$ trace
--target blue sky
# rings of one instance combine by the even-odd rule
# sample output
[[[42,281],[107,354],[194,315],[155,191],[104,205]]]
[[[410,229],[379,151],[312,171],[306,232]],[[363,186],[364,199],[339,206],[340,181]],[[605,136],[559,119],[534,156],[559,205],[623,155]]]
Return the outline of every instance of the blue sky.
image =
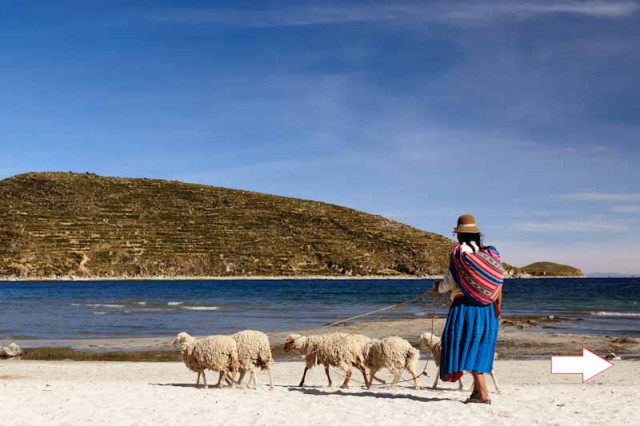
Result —
[[[449,237],[458,214],[475,213],[489,243],[497,245],[506,261],[519,265],[538,260],[566,262],[592,272],[640,273],[640,54],[640,3],[633,1],[495,1],[249,2],[71,0],[51,2],[1,1],[0,34],[0,178],[32,170],[89,171],[105,175],[174,179],[332,202],[379,214]]]

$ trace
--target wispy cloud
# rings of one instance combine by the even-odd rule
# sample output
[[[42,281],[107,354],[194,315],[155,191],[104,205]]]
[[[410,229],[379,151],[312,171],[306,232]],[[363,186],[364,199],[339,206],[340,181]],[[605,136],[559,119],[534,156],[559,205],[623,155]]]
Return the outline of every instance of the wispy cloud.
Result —
[[[633,214],[640,214],[640,205],[624,205],[622,206],[616,206],[612,208],[611,207],[611,211],[616,213]]]
[[[515,227],[523,232],[540,233],[571,232],[623,232],[627,230],[625,226],[617,224],[583,221],[568,221],[564,222],[542,222],[532,223],[534,222],[524,223]]]
[[[507,16],[523,18],[529,18],[541,15],[558,14],[557,13],[583,15],[604,18],[617,18],[627,16],[636,12],[640,6],[636,3],[628,1],[624,2],[608,1],[571,1],[527,2],[508,1],[504,2],[497,2],[473,4],[468,4],[459,10],[451,11],[448,16],[452,18],[475,20],[490,20]]]
[[[400,8],[380,5],[372,7],[345,5],[339,6],[297,6],[285,8],[277,8],[257,10],[253,9],[180,8],[159,10],[146,16],[152,20],[179,24],[196,25],[219,25],[237,27],[255,27],[260,28],[296,26],[331,25],[362,22],[391,21],[399,19],[407,12]]]
[[[482,22],[513,18],[524,19],[553,14],[571,14],[602,18],[618,18],[628,16],[640,10],[640,5],[630,1],[588,1],[566,0],[550,2],[516,1],[497,1],[480,3],[465,1],[427,4],[419,2],[408,2],[391,4],[382,2],[367,5],[329,4],[309,6],[295,6],[283,8],[245,9],[189,8],[176,8],[159,10],[144,16],[153,21],[192,25],[218,25],[238,27],[287,27],[376,22],[454,22]]]
[[[581,192],[579,193],[568,194],[564,196],[565,199],[573,201],[582,201],[605,202],[640,202],[640,193],[610,193],[588,192]]]

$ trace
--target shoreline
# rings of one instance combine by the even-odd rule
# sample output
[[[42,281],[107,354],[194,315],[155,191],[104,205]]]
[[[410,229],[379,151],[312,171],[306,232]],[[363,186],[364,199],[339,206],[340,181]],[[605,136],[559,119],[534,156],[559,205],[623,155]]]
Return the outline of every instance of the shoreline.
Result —
[[[549,319],[542,317],[523,316],[503,318],[496,351],[505,359],[527,359],[555,354],[566,354],[579,353],[583,346],[601,355],[613,352],[620,356],[640,354],[640,338],[617,336],[606,336],[548,332],[542,331],[545,322],[553,322],[564,321],[560,318]],[[78,359],[97,360],[145,361],[154,359],[165,360],[168,352],[177,352],[172,343],[175,336],[162,336],[158,337],[131,337],[100,339],[0,339],[1,347],[13,342],[27,350],[38,351],[37,359],[72,359],[77,355]],[[330,327],[267,333],[273,348],[274,356],[280,361],[295,358],[284,356],[282,348],[287,335],[294,332],[305,334],[322,334],[331,332],[360,333],[373,338],[380,338],[392,335],[399,335],[417,346],[420,333],[432,331],[431,318],[413,318],[382,321],[343,323]],[[441,317],[434,320],[433,327],[434,334],[441,335],[446,318]],[[121,355],[94,356],[90,353],[117,353]],[[72,352],[60,351],[66,348]]]
[[[409,275],[387,276],[381,276],[377,275],[367,276],[337,276],[333,275],[329,276],[320,275],[318,276],[205,276],[201,277],[197,276],[177,276],[179,277],[165,276],[135,277],[79,277],[75,276],[55,277],[31,277],[27,278],[9,277],[0,277],[0,282],[70,282],[74,281],[83,282],[138,281],[257,281],[298,280],[423,280],[442,279],[443,275],[407,276]],[[506,277],[505,280],[516,279],[585,279],[589,276],[524,276],[522,277]]]

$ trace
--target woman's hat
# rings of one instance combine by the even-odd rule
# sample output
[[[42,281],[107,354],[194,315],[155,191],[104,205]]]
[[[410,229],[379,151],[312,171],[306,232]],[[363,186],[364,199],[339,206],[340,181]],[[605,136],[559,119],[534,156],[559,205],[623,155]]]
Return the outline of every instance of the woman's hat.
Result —
[[[464,214],[458,218],[457,225],[453,232],[456,233],[479,233],[481,232],[477,226],[475,218],[470,214]]]

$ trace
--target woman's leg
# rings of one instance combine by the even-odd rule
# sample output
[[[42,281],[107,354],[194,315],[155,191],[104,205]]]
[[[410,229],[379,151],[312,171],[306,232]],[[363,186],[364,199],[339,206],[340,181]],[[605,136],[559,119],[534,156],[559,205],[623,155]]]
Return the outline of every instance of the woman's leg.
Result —
[[[485,378],[483,373],[479,373],[471,372],[474,379],[474,390],[472,394],[472,398],[480,399],[481,400],[485,400],[489,399],[489,395],[486,384]]]

